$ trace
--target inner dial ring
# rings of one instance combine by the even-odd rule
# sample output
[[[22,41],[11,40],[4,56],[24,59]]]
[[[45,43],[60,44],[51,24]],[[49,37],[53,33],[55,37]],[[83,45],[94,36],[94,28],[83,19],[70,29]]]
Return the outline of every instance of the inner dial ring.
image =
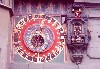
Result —
[[[28,27],[28,30],[27,28],[24,34],[24,38],[23,36],[24,40],[24,42],[27,48],[32,51],[35,52],[44,52],[51,48],[54,41],[54,36],[52,30],[47,26],[41,27],[41,25],[39,24],[33,24],[32,26]]]

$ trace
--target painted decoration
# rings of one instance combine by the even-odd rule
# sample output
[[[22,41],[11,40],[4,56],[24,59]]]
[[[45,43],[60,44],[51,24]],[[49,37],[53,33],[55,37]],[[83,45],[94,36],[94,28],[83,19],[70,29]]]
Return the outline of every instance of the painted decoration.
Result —
[[[60,54],[63,49],[65,44],[64,41],[64,30],[59,22],[55,19],[49,16],[45,15],[27,15],[29,16],[25,17],[19,21],[17,25],[14,28],[14,45],[16,49],[18,54],[25,59],[31,62],[38,63],[44,62],[48,62],[54,59]]]

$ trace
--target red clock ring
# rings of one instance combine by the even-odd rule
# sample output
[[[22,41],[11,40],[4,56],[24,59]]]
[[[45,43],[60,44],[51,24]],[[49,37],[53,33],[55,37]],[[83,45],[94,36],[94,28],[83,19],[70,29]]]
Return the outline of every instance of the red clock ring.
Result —
[[[24,58],[25,59],[31,62],[50,62],[48,61],[52,60],[58,56],[63,49],[64,45],[64,38],[63,34],[64,30],[59,22],[55,19],[49,16],[45,15],[32,15],[30,19],[30,16],[28,16],[25,18],[21,19],[17,25],[15,26],[14,30],[14,34],[18,34],[13,36],[15,36],[19,38],[15,38],[19,41],[14,41],[15,48],[17,49],[18,54]],[[29,49],[26,45],[23,39],[23,34],[24,36],[25,32],[30,26],[35,25],[35,24],[44,25],[49,27],[52,31],[54,40],[52,46],[47,50],[43,52],[35,52]]]

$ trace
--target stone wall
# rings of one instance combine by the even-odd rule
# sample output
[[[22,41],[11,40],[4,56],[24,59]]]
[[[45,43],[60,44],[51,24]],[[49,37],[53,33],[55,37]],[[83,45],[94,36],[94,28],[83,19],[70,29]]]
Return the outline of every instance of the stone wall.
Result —
[[[10,25],[11,27],[10,17],[9,10],[4,9],[0,7],[0,50],[1,48],[0,53],[0,69],[6,69],[8,59],[6,58],[11,55],[9,53],[11,52],[8,52],[8,50],[11,46],[10,45],[11,41],[9,41],[10,39],[11,33],[11,29]]]

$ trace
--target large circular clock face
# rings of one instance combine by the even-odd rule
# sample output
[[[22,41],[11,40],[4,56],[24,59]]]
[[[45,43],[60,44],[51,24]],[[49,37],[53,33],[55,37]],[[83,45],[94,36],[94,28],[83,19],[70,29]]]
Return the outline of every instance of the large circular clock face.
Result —
[[[63,34],[64,30],[59,22],[55,19],[49,16],[45,15],[30,15],[32,16],[28,15],[30,16],[25,17],[19,21],[17,25],[14,28],[14,44],[15,48],[20,56],[27,60],[31,62],[39,63],[40,62],[50,62],[48,61],[52,60],[58,56],[63,49],[64,45],[65,45],[64,41],[64,37]]]

